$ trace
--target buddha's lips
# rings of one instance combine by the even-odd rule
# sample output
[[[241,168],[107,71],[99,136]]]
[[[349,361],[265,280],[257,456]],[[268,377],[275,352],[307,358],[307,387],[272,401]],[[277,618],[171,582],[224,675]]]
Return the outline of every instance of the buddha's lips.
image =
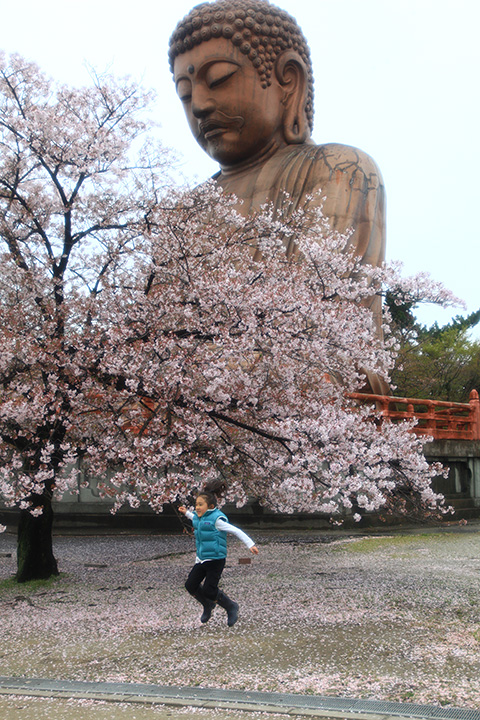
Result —
[[[214,118],[210,118],[199,123],[200,134],[207,140],[214,137],[218,134],[222,134],[226,130],[234,129],[238,130],[242,128],[245,122],[244,118],[240,116],[232,117],[217,112],[216,117]]]

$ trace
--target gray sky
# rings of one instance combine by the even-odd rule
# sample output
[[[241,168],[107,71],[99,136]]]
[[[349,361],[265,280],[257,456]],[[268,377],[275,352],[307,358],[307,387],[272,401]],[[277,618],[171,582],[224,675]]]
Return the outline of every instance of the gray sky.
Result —
[[[476,219],[480,208],[480,91],[480,6],[476,0],[277,0],[277,4],[297,18],[311,46],[315,78],[315,142],[340,142],[361,148],[375,159],[383,174],[387,190],[387,258],[403,261],[407,274],[426,270],[467,302],[469,312],[479,309],[480,230]],[[168,39],[178,20],[192,8],[196,0],[135,0],[0,0],[0,47],[8,52],[17,52],[38,63],[44,71],[60,81],[86,85],[89,80],[84,64],[119,75],[127,74],[160,93],[155,114],[162,124],[161,139],[183,155],[185,175],[203,180],[217,169],[196,145],[190,133],[170,77],[167,58]],[[442,311],[433,307],[418,314],[422,322],[446,322],[461,309]]]

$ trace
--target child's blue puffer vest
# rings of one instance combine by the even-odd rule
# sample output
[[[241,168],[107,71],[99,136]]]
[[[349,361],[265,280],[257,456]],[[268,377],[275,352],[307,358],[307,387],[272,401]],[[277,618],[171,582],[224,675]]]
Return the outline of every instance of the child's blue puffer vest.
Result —
[[[209,560],[222,559],[227,556],[227,533],[216,529],[214,524],[219,517],[228,522],[227,517],[217,508],[212,510],[208,510],[200,519],[195,512],[192,521],[194,529],[196,544],[196,551],[197,555],[200,560]]]

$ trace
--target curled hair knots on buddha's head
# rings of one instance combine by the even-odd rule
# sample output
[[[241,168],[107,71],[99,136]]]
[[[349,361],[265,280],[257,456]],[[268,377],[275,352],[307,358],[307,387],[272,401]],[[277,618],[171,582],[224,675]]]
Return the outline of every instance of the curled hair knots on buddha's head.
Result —
[[[309,48],[303,33],[292,16],[266,0],[216,0],[212,2],[205,2],[193,8],[177,26],[170,39],[169,58],[172,74],[175,57],[212,38],[227,38],[247,56],[257,70],[262,86],[266,88],[271,84],[273,68],[276,59],[283,51],[290,50],[296,52],[303,62],[307,71],[307,89],[305,107],[305,113],[311,131],[313,127],[313,74]]]
[[[216,506],[219,501],[225,493],[227,488],[226,482],[220,479],[215,479],[207,482],[197,496],[205,498],[208,506]]]

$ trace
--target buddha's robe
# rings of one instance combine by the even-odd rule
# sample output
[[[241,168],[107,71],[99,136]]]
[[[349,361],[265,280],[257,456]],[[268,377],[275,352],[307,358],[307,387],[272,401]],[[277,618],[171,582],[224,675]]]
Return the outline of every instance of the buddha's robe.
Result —
[[[379,169],[371,158],[360,150],[345,145],[329,144],[318,146],[312,143],[289,145],[281,149],[263,163],[230,173],[223,171],[214,176],[219,185],[243,200],[239,210],[246,215],[261,208],[266,203],[272,203],[278,215],[281,216],[305,204],[308,196],[316,195],[318,204],[323,197],[323,211],[333,229],[342,233],[352,227],[353,232],[349,242],[354,245],[356,254],[360,256],[362,263],[376,266],[382,263],[385,257],[385,195],[383,182]],[[381,297],[373,295],[365,303],[373,313],[379,339],[381,342]],[[388,387],[381,378],[368,374],[368,385],[364,390],[380,394],[388,394]],[[287,254],[294,252],[295,248],[288,246]]]

